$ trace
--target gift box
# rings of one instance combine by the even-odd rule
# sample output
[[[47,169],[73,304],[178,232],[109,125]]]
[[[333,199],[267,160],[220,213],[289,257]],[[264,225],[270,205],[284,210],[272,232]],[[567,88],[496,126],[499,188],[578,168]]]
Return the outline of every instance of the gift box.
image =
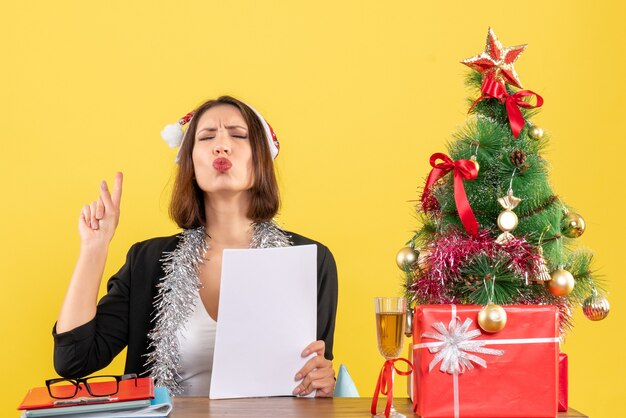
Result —
[[[568,359],[567,354],[563,353],[559,353],[559,365],[558,398],[558,412],[564,412],[568,410]]]
[[[557,417],[559,340],[558,335],[558,312],[554,306],[531,305],[513,305],[504,307],[507,314],[507,325],[499,332],[490,334],[481,330],[477,323],[477,316],[483,306],[471,305],[422,305],[415,308],[413,326],[413,398],[414,411],[423,418],[464,417],[500,418],[511,417]]]

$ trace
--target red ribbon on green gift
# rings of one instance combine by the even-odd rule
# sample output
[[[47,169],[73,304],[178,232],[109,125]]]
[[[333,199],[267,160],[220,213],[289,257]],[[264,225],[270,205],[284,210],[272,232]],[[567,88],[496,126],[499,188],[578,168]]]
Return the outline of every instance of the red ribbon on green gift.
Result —
[[[475,101],[468,112],[469,113],[477,103],[486,98],[494,98],[505,104],[506,109],[512,131],[515,138],[518,138],[519,134],[524,126],[525,120],[519,107],[528,108],[537,108],[542,106],[543,102],[543,98],[538,94],[529,90],[521,90],[511,95],[509,95],[503,83],[492,76],[486,76],[483,80],[481,88],[482,95]],[[523,100],[524,97],[531,97],[536,96],[536,104],[534,105]]]
[[[458,213],[464,227],[470,235],[475,236],[478,231],[478,223],[469,203],[464,187],[463,180],[474,180],[478,175],[478,171],[474,162],[470,160],[460,160],[454,161],[449,157],[442,153],[435,153],[430,158],[430,164],[433,167],[428,177],[422,196],[422,205],[426,211],[432,199],[431,194],[431,188],[438,180],[450,171],[454,170],[454,193],[455,201]],[[443,160],[439,164],[436,160]]]
[[[385,417],[389,417],[393,399],[393,370],[395,370],[398,375],[407,376],[411,374],[413,370],[413,366],[411,362],[404,358],[395,358],[386,360],[379,374],[378,380],[372,401],[371,408],[371,415],[377,415],[377,406],[379,393],[381,393],[387,397],[385,409]],[[400,371],[395,365],[396,361],[401,361],[407,363],[407,371]]]

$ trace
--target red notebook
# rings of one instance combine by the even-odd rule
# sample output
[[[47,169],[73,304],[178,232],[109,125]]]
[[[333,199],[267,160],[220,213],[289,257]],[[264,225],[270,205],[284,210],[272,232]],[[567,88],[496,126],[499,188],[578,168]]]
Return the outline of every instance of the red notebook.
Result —
[[[60,400],[63,402],[62,406],[54,403],[60,401],[57,399],[51,398],[46,387],[38,387],[30,389],[23,400],[18,409],[23,410],[50,408],[56,407],[60,408],[69,406],[82,405],[77,398],[92,398],[82,384],[80,389],[74,398]],[[116,394],[106,397],[107,399],[100,402],[89,402],[89,404],[119,402],[154,398],[154,380],[150,377],[137,378],[135,387],[135,379],[123,380],[119,382],[119,390]],[[108,385],[111,383],[100,382],[89,385],[93,388],[102,385]],[[73,385],[68,385],[68,390],[74,391]],[[65,402],[75,400],[77,402]]]

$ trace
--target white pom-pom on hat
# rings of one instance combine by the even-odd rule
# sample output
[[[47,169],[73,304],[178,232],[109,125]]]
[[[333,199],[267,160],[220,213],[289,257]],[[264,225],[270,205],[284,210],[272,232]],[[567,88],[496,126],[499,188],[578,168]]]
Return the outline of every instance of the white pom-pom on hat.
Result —
[[[168,145],[172,148],[180,147],[185,136],[182,127],[186,124],[192,119],[194,112],[190,112],[187,114],[176,123],[166,125],[161,132],[161,137],[166,141]],[[179,161],[180,148],[176,157],[176,163],[180,162]]]
[[[184,134],[181,124],[177,122],[172,124],[166,125],[161,132],[161,137],[166,141],[170,148],[175,148],[181,145]]]

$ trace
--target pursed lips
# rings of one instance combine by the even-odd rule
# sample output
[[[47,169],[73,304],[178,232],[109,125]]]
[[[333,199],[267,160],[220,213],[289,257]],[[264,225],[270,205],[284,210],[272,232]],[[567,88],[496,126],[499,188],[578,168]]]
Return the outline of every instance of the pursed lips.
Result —
[[[231,161],[226,158],[221,157],[214,160],[212,165],[214,169],[221,173],[228,171],[232,166],[232,165]]]

